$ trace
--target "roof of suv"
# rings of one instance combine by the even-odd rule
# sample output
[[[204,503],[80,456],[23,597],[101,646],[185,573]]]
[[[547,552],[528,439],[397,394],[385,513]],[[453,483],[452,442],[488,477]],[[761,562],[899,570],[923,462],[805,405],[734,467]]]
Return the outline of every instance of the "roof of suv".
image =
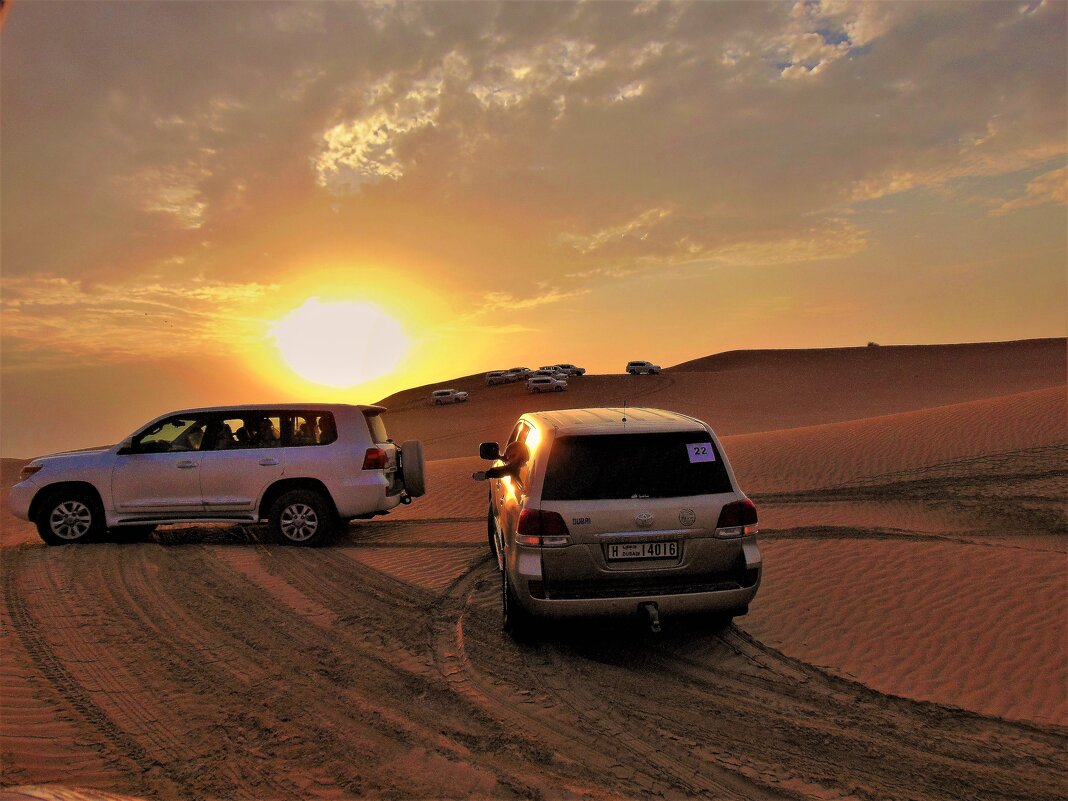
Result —
[[[675,412],[653,408],[637,407],[624,409],[620,407],[601,407],[580,409],[558,410],[530,413],[523,415],[541,428],[552,429],[558,434],[571,433],[586,433],[590,434],[611,433],[699,430],[705,425],[694,418]],[[625,414],[627,422],[625,427],[622,421]]]
[[[374,405],[362,405],[327,403],[289,403],[267,404],[237,404],[222,406],[191,408],[168,412],[165,416],[196,413],[204,413],[242,411],[333,411],[341,409],[356,409],[366,413],[376,414],[386,411],[385,407]]]

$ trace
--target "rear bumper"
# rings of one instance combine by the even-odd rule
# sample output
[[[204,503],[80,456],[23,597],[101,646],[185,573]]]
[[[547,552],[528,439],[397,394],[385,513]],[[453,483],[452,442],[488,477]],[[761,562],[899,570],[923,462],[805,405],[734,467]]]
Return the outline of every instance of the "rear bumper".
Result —
[[[752,587],[714,591],[677,594],[654,594],[607,598],[559,599],[533,599],[526,593],[521,594],[519,600],[534,616],[555,619],[595,616],[633,616],[642,604],[651,602],[656,604],[659,612],[663,614],[681,614],[703,612],[727,612],[747,607],[756,595],[760,582],[759,578]]]
[[[727,612],[746,607],[756,595],[762,579],[762,557],[755,538],[746,538],[740,545],[735,563],[726,569],[709,572],[696,571],[605,572],[570,581],[555,581],[542,573],[542,560],[535,550],[521,555],[512,565],[511,578],[519,603],[537,617],[560,618],[633,615],[641,604],[654,602],[661,613]],[[531,594],[530,583],[535,582],[536,591]]]
[[[328,487],[332,496],[339,515],[343,518],[350,518],[380,512],[388,511],[400,504],[401,493],[388,494],[389,480],[382,471],[362,471],[359,475],[344,479]]]

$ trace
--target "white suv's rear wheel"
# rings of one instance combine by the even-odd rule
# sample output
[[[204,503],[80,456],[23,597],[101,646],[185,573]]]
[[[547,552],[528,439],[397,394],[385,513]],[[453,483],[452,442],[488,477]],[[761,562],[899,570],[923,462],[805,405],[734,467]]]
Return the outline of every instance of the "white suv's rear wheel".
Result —
[[[321,544],[333,534],[336,527],[336,518],[330,503],[318,492],[310,490],[292,490],[279,497],[272,506],[269,518],[271,529],[276,539],[281,543],[307,546]]]

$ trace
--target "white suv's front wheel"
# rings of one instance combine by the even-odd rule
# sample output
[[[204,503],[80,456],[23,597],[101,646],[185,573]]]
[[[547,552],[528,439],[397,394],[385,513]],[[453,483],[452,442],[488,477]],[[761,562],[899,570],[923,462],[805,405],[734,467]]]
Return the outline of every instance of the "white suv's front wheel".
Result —
[[[50,494],[41,505],[36,518],[36,526],[40,537],[47,545],[57,545],[81,543],[100,538],[106,530],[103,507],[96,495],[88,490],[73,489],[56,491]]]
[[[318,492],[310,490],[292,490],[279,497],[272,506],[269,518],[271,530],[279,543],[308,546],[321,544],[333,534],[337,524],[334,512],[329,502]]]

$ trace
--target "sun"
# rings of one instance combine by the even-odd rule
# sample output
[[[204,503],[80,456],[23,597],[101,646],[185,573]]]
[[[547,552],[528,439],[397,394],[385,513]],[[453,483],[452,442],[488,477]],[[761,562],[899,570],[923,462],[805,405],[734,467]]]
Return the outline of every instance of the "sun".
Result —
[[[349,387],[383,376],[395,370],[408,351],[410,342],[399,323],[373,303],[353,301],[323,302],[314,296],[272,325],[270,334],[284,362],[297,374],[310,382],[333,387]]]

